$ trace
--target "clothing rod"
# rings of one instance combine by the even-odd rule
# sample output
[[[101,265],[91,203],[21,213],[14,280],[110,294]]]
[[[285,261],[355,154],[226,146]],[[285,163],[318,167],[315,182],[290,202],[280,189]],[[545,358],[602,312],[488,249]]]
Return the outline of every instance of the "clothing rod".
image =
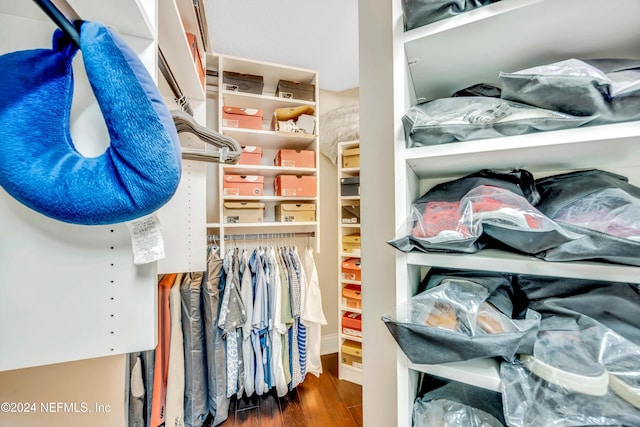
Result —
[[[158,48],[158,66],[161,72],[168,84],[171,90],[174,95],[174,97],[180,108],[193,117],[193,111],[191,107],[188,98],[184,94],[180,88],[175,77],[171,71],[170,67],[165,58],[159,45]]]
[[[281,239],[294,238],[311,237],[315,237],[315,232],[296,232],[294,233],[271,233],[237,234],[228,234],[224,236],[224,240],[266,240]],[[220,235],[209,235],[210,238],[220,239]]]
[[[73,22],[66,17],[51,0],[47,0],[33,0],[57,26],[67,35],[78,48],[80,47],[80,35],[76,24],[80,24],[81,20],[78,19]],[[69,10],[73,12],[74,18],[78,18],[77,13],[76,14],[68,3],[64,6]]]

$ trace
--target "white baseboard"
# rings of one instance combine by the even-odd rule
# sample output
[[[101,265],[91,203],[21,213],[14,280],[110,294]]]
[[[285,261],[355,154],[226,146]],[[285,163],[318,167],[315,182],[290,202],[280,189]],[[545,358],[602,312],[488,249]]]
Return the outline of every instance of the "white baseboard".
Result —
[[[321,355],[329,354],[338,352],[338,346],[339,338],[338,334],[330,334],[328,335],[323,335],[321,338]]]

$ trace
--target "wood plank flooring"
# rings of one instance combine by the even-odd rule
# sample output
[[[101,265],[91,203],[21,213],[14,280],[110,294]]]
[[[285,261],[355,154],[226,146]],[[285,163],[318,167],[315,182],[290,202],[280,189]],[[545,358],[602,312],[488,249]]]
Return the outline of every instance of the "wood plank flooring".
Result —
[[[359,385],[337,379],[337,368],[338,364],[337,353],[322,356],[323,374],[318,378],[313,375],[307,375],[302,384],[282,398],[278,398],[273,389],[268,395],[245,397],[241,399],[232,399],[230,406],[228,419],[219,426],[226,427],[362,427],[362,389]],[[205,422],[204,427],[211,427],[211,417]]]

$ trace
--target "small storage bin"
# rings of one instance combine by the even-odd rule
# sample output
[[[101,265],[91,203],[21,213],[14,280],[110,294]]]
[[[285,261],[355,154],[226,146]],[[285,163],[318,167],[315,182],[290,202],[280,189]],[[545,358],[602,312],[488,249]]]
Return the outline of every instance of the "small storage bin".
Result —
[[[262,130],[263,111],[258,109],[254,109],[238,107],[224,106],[223,109],[223,127],[234,128],[241,128]]]
[[[280,80],[278,83],[275,94],[276,97],[292,99],[296,99],[310,101],[315,101],[315,85],[308,83],[284,80]]]
[[[224,202],[224,223],[256,223],[263,222],[264,216],[265,204],[260,202]]]
[[[348,205],[343,205],[341,208],[341,220],[342,224],[360,224],[360,205],[355,203]]]
[[[361,279],[361,266],[360,268],[361,260],[358,258],[348,258],[342,262],[341,271],[342,278],[345,280],[349,280],[360,281]]]
[[[358,368],[362,368],[362,344],[359,342],[349,340],[345,340],[342,346],[342,358],[341,363],[352,366]]]
[[[360,167],[360,147],[357,148],[347,149],[343,151],[343,168],[356,168]]]
[[[361,314],[349,312],[342,315],[342,330],[343,334],[352,336],[357,337],[362,337],[362,321]]]
[[[255,94],[262,94],[264,83],[262,76],[227,71],[223,71],[223,89],[228,91],[252,93]]]
[[[259,196],[263,194],[264,182],[264,176],[224,175],[224,180],[223,184],[224,196]]]
[[[311,168],[315,168],[315,152],[310,150],[280,149],[274,159],[274,166],[288,167]]]
[[[347,253],[360,254],[361,250],[361,238],[360,233],[353,233],[355,234],[343,235],[342,238],[342,248],[343,252]]]
[[[360,176],[356,177],[342,178],[340,179],[341,187],[341,196],[360,196]]]
[[[316,176],[279,175],[274,182],[275,194],[278,196],[311,197],[316,197],[317,191],[316,189],[317,185]]]
[[[316,205],[312,203],[295,204],[295,203],[287,204],[275,205],[275,211],[276,221],[285,222],[316,222]]]
[[[261,165],[262,155],[262,147],[254,146],[243,146],[241,155],[238,163],[246,165]]]
[[[342,306],[353,309],[362,309],[361,285],[353,284],[349,284],[342,288]]]

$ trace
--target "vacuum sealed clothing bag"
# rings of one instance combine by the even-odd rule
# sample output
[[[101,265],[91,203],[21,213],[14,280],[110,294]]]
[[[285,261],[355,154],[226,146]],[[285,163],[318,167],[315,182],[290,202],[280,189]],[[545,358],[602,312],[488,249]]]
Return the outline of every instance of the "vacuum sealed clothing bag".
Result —
[[[569,230],[581,234],[583,237],[543,251],[539,256],[548,261],[598,260],[640,266],[640,188],[629,183],[627,177],[599,170],[586,170],[543,178],[536,181],[536,185],[541,196],[541,200],[536,207],[543,213]]]
[[[406,30],[410,30],[434,22],[445,19],[482,6],[497,2],[498,0],[402,0],[402,6],[404,17]]]
[[[588,116],[593,118],[592,124],[600,124],[636,120],[640,119],[640,60],[632,59],[597,59],[583,60],[573,58],[562,61],[534,67],[510,73],[500,72],[500,78],[502,89],[502,98],[577,116]]]
[[[402,118],[407,148],[443,144],[455,142],[519,135],[541,131],[550,131],[578,127],[590,121],[591,117],[578,117],[563,113],[494,97],[476,96],[458,96],[438,99],[416,105],[408,109]]]

